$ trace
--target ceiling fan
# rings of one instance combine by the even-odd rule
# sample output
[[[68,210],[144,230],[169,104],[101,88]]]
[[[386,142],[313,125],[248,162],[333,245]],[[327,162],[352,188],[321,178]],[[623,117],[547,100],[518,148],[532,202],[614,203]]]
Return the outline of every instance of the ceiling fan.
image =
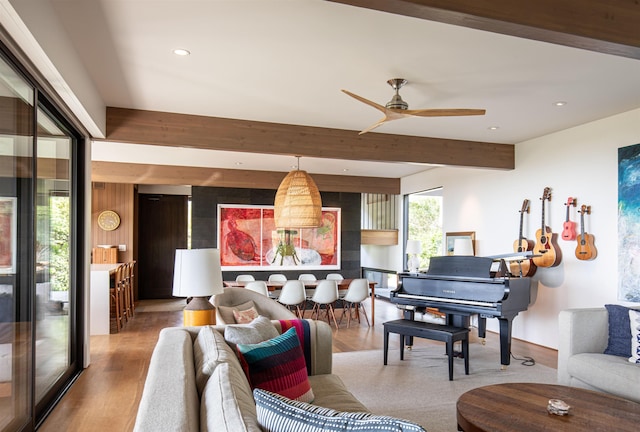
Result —
[[[402,78],[392,78],[386,82],[395,90],[395,94],[391,100],[384,106],[378,104],[374,102],[343,89],[342,92],[360,101],[377,109],[383,113],[384,117],[369,127],[361,131],[359,134],[363,134],[376,128],[386,122],[412,116],[425,117],[458,116],[484,115],[487,110],[481,109],[420,109],[412,110],[408,109],[408,104],[399,96],[399,91],[408,81]]]

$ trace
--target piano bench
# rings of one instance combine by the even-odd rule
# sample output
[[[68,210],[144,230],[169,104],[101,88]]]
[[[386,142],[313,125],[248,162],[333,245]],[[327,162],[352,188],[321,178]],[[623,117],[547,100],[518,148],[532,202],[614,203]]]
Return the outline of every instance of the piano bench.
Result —
[[[445,342],[448,359],[449,373],[449,380],[453,381],[453,364],[454,356],[453,343],[457,341],[462,341],[462,352],[465,364],[465,374],[469,375],[469,328],[457,327],[404,319],[399,319],[383,323],[384,329],[384,365],[387,365],[389,333],[396,333],[400,335],[400,360],[404,360],[405,337],[417,337]]]

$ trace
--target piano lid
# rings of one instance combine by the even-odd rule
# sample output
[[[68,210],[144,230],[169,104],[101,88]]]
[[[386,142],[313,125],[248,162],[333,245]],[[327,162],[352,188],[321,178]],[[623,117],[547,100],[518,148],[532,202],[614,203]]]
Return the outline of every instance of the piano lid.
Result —
[[[493,258],[487,257],[465,256],[438,256],[431,257],[429,267],[426,273],[433,276],[461,276],[475,278],[490,278],[492,265],[494,261]]]

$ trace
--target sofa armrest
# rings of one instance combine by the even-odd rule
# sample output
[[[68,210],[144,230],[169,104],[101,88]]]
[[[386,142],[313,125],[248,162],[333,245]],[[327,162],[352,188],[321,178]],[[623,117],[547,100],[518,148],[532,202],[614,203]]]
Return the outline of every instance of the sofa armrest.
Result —
[[[584,308],[582,309],[569,309],[560,312],[559,317],[558,373],[558,383],[568,385],[570,378],[567,368],[568,360],[573,355],[581,353],[603,353],[606,348],[608,341],[608,314],[606,308]]]
[[[182,328],[166,328],[160,331],[159,338],[151,358],[142,396],[140,402],[133,432],[156,432],[162,430],[198,431],[200,406],[195,381],[195,374],[193,358],[193,344],[192,335]]]
[[[314,320],[309,320],[312,324],[312,328],[315,327],[315,348],[312,352],[313,357],[311,375],[332,374],[332,364],[333,352],[332,339],[333,335],[331,326],[322,321]]]

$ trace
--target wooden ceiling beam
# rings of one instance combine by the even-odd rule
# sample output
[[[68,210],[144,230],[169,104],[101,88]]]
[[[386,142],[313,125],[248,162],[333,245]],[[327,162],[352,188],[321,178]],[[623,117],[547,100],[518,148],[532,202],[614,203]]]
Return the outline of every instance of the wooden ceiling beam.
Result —
[[[373,133],[360,135],[355,131],[221,118],[108,107],[107,112],[107,133],[105,141],[228,151],[365,161],[406,162],[514,170],[515,162],[515,145]]]
[[[614,55],[640,59],[640,5],[639,1],[619,0],[553,0],[531,1],[495,0],[329,0],[339,3],[402,15],[509,35],[590,50]]]
[[[186,185],[238,188],[277,189],[286,173],[278,172],[192,167],[93,161],[91,177],[93,182],[140,184]],[[400,179],[386,178],[313,174],[312,176],[320,191],[363,193],[400,194]]]

